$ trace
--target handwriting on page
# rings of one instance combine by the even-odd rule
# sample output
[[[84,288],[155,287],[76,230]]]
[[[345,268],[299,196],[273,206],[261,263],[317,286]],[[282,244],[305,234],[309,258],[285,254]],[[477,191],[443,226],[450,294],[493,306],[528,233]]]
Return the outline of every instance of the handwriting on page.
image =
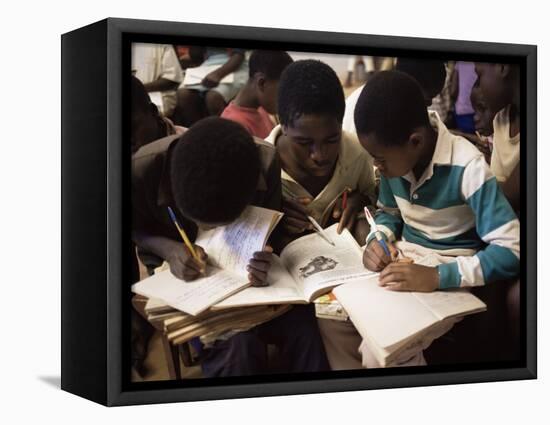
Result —
[[[234,293],[248,284],[247,280],[226,271],[209,267],[207,271],[208,276],[189,282],[182,281],[173,276],[169,270],[158,273],[133,285],[132,290],[136,293],[143,295],[150,298],[158,298],[168,305],[172,307],[190,314],[195,315],[221,300]]]
[[[253,256],[254,252],[262,250],[265,239],[271,225],[272,214],[258,208],[248,207],[236,222],[225,227],[221,236],[221,240],[216,249],[216,255],[218,263],[224,268],[231,270],[240,275],[247,275],[246,267]]]

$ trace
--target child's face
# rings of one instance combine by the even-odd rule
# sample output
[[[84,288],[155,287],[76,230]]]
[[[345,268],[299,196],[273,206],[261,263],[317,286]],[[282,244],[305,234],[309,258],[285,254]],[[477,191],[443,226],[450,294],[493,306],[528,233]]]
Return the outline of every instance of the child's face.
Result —
[[[398,146],[390,146],[382,142],[373,132],[367,135],[359,135],[359,140],[362,146],[372,157],[375,165],[383,176],[387,178],[393,178],[403,176],[410,172],[417,163],[420,153],[419,147],[410,141]]]
[[[274,115],[277,113],[277,106],[278,90],[279,80],[269,80],[264,78],[258,81],[258,99],[261,107],[269,113],[269,114]]]
[[[493,134],[493,120],[496,113],[490,109],[487,103],[484,99],[479,90],[472,90],[471,102],[475,112],[474,117],[475,130],[484,136],[489,136]]]
[[[341,124],[335,117],[324,115],[311,115],[303,115],[295,119],[292,126],[283,126],[283,133],[290,141],[290,149],[301,169],[311,176],[320,177],[328,176],[332,174],[338,157],[342,135]]]
[[[507,99],[505,81],[501,71],[503,64],[475,63],[475,70],[478,77],[477,84],[482,93],[489,108],[497,112],[506,106],[508,102]]]

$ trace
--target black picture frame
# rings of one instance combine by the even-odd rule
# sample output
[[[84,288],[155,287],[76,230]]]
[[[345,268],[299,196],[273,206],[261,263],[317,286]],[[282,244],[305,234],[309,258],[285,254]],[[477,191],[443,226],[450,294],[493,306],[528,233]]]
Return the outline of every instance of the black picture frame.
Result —
[[[263,28],[109,18],[62,35],[62,370],[61,383],[62,389],[105,405],[121,405],[341,391],[527,379],[537,377],[536,343],[537,241],[536,212],[537,48],[531,45],[508,44]],[[123,144],[125,115],[124,100],[128,90],[124,80],[125,65],[129,63],[129,43],[135,41],[172,43],[182,39],[200,41],[205,45],[235,45],[251,48],[266,46],[288,50],[382,56],[406,56],[518,63],[521,67],[522,122],[521,135],[522,204],[521,237],[521,308],[522,352],[520,361],[509,364],[462,365],[454,368],[429,366],[420,371],[409,368],[276,377],[231,378],[190,383],[169,381],[142,385],[129,383],[128,335],[129,323],[126,309],[130,304],[129,268],[127,264],[129,253],[128,196],[130,147]]]

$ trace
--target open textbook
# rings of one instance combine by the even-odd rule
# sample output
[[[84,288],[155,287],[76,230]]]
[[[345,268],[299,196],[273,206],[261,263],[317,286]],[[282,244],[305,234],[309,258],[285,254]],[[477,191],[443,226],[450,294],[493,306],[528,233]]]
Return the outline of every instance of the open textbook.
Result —
[[[339,236],[336,231],[337,223],[324,230],[326,234],[333,240],[336,246],[331,245],[316,233],[304,236],[288,244],[281,253],[280,258],[275,256],[267,279],[269,286],[265,287],[249,287],[223,300],[211,308],[216,309],[264,304],[303,303],[311,302],[320,295],[330,291],[334,287],[345,282],[370,276],[374,273],[365,269],[362,263],[362,250],[346,228]]]
[[[219,301],[249,285],[248,274],[246,267],[254,252],[263,250],[271,233],[282,217],[282,213],[264,208],[248,206],[237,220],[229,225],[199,233],[195,243],[204,248],[208,256],[208,263],[205,276],[189,282],[178,279],[168,270],[161,271],[133,285],[131,291],[149,298],[154,298],[169,306],[192,315],[198,314]]]
[[[487,306],[474,295],[464,289],[437,291],[429,293],[392,291],[378,285],[378,272],[376,274],[360,281],[354,282],[335,288],[333,292],[348,314],[352,322],[381,366],[388,366],[403,353],[412,351],[426,340],[443,321],[485,311]],[[428,266],[435,266],[443,262],[449,261],[449,257],[443,257],[436,254],[430,254],[416,260],[415,263]]]

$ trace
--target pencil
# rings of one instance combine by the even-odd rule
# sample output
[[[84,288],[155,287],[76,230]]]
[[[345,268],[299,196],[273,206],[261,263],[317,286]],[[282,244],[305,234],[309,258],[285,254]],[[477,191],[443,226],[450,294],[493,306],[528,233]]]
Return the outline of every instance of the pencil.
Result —
[[[334,246],[335,246],[334,242],[328,237],[323,229],[312,216],[307,216],[308,220],[311,222],[315,229],[318,234],[322,237],[329,243]]]
[[[183,228],[180,226],[174,213],[170,206],[168,206],[168,211],[171,219],[181,236],[185,244],[191,253],[194,259],[200,264],[202,264],[202,262],[199,258],[192,244],[186,234]]]
[[[382,247],[384,251],[390,258],[391,260],[391,254],[388,247],[379,230],[378,229],[375,221],[367,207],[364,207],[365,217],[366,215],[367,220],[370,225],[373,232],[378,242]]]

